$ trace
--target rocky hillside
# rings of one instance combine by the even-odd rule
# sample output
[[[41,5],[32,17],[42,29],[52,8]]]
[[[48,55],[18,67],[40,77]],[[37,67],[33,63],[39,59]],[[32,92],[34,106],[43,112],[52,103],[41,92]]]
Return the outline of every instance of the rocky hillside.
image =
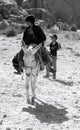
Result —
[[[16,0],[0,0],[0,33],[1,35],[3,31],[4,34],[5,30],[5,29],[10,30],[12,28],[17,29],[15,30],[21,31],[21,29],[24,24],[24,20],[27,15],[28,15],[27,11],[23,9],[16,5],[18,4],[14,1]]]
[[[33,14],[37,17],[35,18],[41,19],[47,22],[49,21],[49,22],[53,23],[55,20],[55,22],[59,20],[60,19],[64,22],[71,24],[75,22],[77,25],[79,29],[80,27],[80,0],[38,0],[40,1],[36,0],[23,0],[22,8],[17,5],[16,0],[0,0],[0,21],[3,21],[1,20],[6,19],[8,23],[9,20],[9,23],[14,22],[20,23],[18,24],[24,23],[24,17],[28,14]]]
[[[75,23],[79,26],[77,27],[80,27],[80,19],[79,21],[80,17],[80,0],[38,0],[40,1],[36,0],[27,0],[28,6],[25,7],[34,8],[43,8],[47,10],[50,17],[49,16],[46,20],[51,17],[51,18],[53,21],[55,17],[56,22],[58,19],[62,19],[63,22],[66,22],[70,24],[71,23]],[[39,17],[39,14],[36,10],[36,12],[38,15]],[[30,12],[33,13],[33,12],[34,11]]]
[[[79,21],[80,17],[80,0],[46,0],[46,1],[48,4],[48,6],[52,15],[54,16],[55,14],[56,19],[60,19],[59,18],[63,20],[64,21],[66,21],[70,23],[70,22],[74,22],[75,21],[79,26],[80,22],[80,19]]]
[[[0,0],[0,3],[9,4],[16,4],[15,0]]]

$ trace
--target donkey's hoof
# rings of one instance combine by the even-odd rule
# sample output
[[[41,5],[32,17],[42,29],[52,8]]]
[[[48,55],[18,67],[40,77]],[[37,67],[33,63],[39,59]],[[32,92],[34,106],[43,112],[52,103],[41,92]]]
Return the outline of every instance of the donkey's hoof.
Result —
[[[27,103],[30,104],[30,99],[27,99]]]
[[[34,105],[34,97],[32,97],[31,100],[31,105]]]

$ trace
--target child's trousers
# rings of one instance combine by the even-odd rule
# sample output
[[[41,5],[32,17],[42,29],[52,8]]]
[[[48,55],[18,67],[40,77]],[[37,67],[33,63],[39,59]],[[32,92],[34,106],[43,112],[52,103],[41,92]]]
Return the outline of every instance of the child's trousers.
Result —
[[[57,56],[52,56],[52,60],[53,72],[53,79],[56,79],[56,75],[57,67]]]
[[[57,70],[57,62],[56,64],[57,60],[57,56],[52,56],[52,64],[54,72],[58,71]]]

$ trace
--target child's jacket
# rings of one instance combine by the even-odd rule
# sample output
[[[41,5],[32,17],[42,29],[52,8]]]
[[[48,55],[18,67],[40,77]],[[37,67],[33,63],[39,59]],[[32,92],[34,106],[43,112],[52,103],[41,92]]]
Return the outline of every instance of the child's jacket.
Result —
[[[58,44],[58,42],[57,42],[53,45],[52,41],[49,46],[50,46],[50,52],[53,56],[57,56]]]

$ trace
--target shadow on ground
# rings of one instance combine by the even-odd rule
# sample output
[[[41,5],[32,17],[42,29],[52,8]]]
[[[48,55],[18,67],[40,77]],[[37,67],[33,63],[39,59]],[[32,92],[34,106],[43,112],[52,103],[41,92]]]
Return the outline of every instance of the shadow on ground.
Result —
[[[55,81],[65,85],[72,86],[73,85],[73,81],[68,81],[56,79]]]
[[[23,107],[22,112],[28,112],[33,115],[35,115],[38,120],[40,120],[41,123],[54,123],[52,122],[57,123],[63,123],[64,121],[68,121],[69,120],[66,116],[67,112],[64,107],[64,109],[58,109],[52,105],[50,105],[41,101],[42,100],[36,99],[42,103],[40,105],[37,101],[36,104],[35,108],[30,107],[26,108],[24,108]]]

